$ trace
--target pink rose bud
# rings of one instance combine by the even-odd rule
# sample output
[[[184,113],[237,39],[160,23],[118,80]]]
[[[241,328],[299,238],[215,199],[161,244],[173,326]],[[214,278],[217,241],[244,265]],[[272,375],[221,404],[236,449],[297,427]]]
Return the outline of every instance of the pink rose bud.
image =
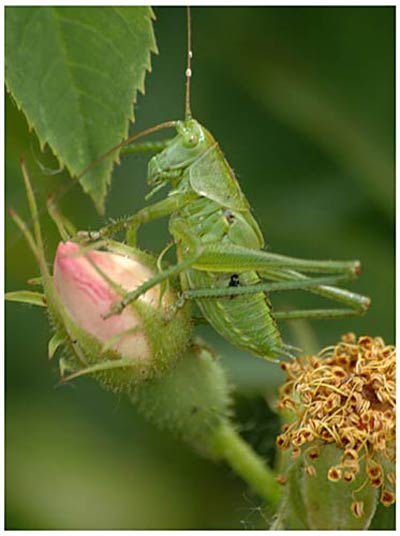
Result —
[[[48,293],[49,309],[61,334],[61,339],[69,341],[69,346],[73,351],[71,357],[63,362],[63,367],[72,372],[72,376],[90,373],[95,374],[106,387],[116,391],[130,391],[133,386],[148,378],[161,375],[184,354],[191,341],[191,322],[187,307],[173,309],[177,297],[170,287],[160,297],[161,286],[155,285],[119,313],[106,317],[114,306],[122,300],[125,293],[136,289],[155,275],[156,262],[153,257],[136,249],[109,240],[108,251],[88,250],[73,242],[59,243],[55,257],[53,278],[55,295]],[[123,364],[119,365],[119,360],[123,360]]]
[[[80,246],[72,242],[59,243],[54,264],[54,278],[55,286],[64,305],[75,322],[84,330],[92,335],[100,341],[104,343],[116,336],[120,335],[110,347],[124,356],[142,360],[150,360],[151,352],[139,313],[129,306],[120,313],[105,319],[103,318],[122,297],[110,285],[95,268],[94,263],[112,282],[121,286],[124,290],[129,291],[133,290],[152,277],[152,271],[134,258],[108,252],[92,250],[84,254],[79,254]],[[158,307],[160,290],[158,286],[152,288],[137,299],[145,302],[154,307]],[[132,328],[139,328],[135,332]]]
[[[158,270],[157,259],[140,250],[112,240],[103,241],[104,251],[94,250],[95,245],[84,247],[71,241],[60,243],[56,253],[53,274],[49,271],[43,246],[43,239],[37,216],[37,207],[27,170],[22,162],[22,169],[32,217],[35,222],[32,236],[23,221],[15,213],[12,218],[23,231],[39,265],[40,277],[34,284],[42,284],[43,292],[21,291],[8,293],[7,299],[46,307],[54,333],[48,343],[48,355],[51,360],[59,350],[63,350],[59,362],[62,380],[66,381],[84,375],[91,375],[106,388],[114,391],[131,393],[140,383],[163,377],[185,353],[192,341],[192,325],[189,308],[183,303],[178,304],[174,288],[179,281],[169,280],[160,285],[155,285],[115,315],[110,314],[126,295],[154,277]],[[67,228],[72,228],[53,205],[49,211],[62,236],[68,236]]]

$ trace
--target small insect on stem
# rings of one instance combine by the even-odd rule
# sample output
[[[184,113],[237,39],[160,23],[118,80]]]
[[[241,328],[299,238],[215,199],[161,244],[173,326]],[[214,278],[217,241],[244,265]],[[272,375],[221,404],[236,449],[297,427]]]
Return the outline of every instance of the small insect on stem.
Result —
[[[153,127],[131,137],[106,153],[102,159],[110,155],[113,151],[149,134],[165,128],[175,128],[176,136],[168,142],[163,150],[151,158],[148,165],[147,182],[151,189],[148,199],[163,186],[169,189],[168,195],[157,202],[145,206],[132,216],[103,228],[97,234],[98,238],[103,238],[126,228],[128,243],[135,245],[139,228],[146,223],[165,217],[169,217],[169,230],[176,247],[176,263],[165,270],[161,269],[154,277],[130,293],[108,313],[107,317],[120,313],[124,308],[152,287],[170,279],[179,277],[182,289],[182,299],[196,301],[204,317],[220,334],[237,347],[247,350],[265,359],[276,360],[281,356],[290,355],[290,347],[283,342],[276,320],[307,319],[330,319],[361,314],[369,308],[370,298],[331,285],[358,276],[360,269],[360,261],[305,260],[265,251],[263,234],[252,213],[250,205],[215,139],[210,132],[192,117],[191,98],[192,57],[191,10],[187,7],[187,49],[185,115],[184,121],[169,121]],[[285,311],[273,312],[267,293],[301,289],[339,303],[341,308]],[[95,165],[83,171],[81,176]]]

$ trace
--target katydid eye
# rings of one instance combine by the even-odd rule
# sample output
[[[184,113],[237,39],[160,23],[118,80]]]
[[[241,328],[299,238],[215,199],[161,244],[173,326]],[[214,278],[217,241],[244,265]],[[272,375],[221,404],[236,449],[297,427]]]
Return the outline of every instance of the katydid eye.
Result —
[[[190,134],[185,136],[184,141],[184,145],[187,147],[195,147],[198,143],[198,136],[192,133]]]

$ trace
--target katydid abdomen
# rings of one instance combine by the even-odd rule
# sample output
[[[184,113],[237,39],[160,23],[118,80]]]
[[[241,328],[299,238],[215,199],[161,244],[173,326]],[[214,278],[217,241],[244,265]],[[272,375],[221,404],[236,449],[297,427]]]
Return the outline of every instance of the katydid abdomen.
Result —
[[[213,297],[195,300],[205,318],[220,335],[237,347],[253,353],[260,356],[273,359],[279,355],[282,348],[282,340],[271,310],[270,304],[265,294],[261,292],[250,295],[229,296],[217,298]],[[184,275],[191,289],[229,287],[234,281],[241,285],[247,285],[260,283],[260,279],[256,272],[246,272],[239,274],[228,275],[217,272],[209,272],[197,270],[188,270]]]
[[[222,297],[205,297],[196,301],[205,319],[227,340],[237,347],[270,359],[278,356],[283,345],[279,330],[274,319],[269,301],[264,291],[249,295],[229,295]],[[232,245],[245,245],[258,250],[263,244],[262,234],[250,212],[242,212],[230,209],[204,197],[199,197],[172,217],[171,222],[173,228],[175,218],[185,222],[186,233],[193,236],[203,244],[209,245],[213,243],[223,245],[227,248]],[[194,290],[208,289],[212,292],[215,288],[232,289],[241,286],[255,285],[262,282],[256,271],[248,271],[240,272],[240,266],[230,273],[197,269],[189,269],[181,273],[182,287]],[[184,256],[185,242],[180,246],[181,256]]]

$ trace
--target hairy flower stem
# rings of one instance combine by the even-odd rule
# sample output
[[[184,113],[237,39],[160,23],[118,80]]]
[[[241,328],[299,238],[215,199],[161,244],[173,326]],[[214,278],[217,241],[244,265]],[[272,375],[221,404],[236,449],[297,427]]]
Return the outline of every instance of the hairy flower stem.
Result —
[[[211,441],[213,450],[216,455],[224,459],[241,478],[255,491],[273,507],[277,507],[281,494],[281,490],[279,485],[276,480],[276,476],[259,455],[242,439],[238,433],[230,423],[224,423],[215,431]]]

